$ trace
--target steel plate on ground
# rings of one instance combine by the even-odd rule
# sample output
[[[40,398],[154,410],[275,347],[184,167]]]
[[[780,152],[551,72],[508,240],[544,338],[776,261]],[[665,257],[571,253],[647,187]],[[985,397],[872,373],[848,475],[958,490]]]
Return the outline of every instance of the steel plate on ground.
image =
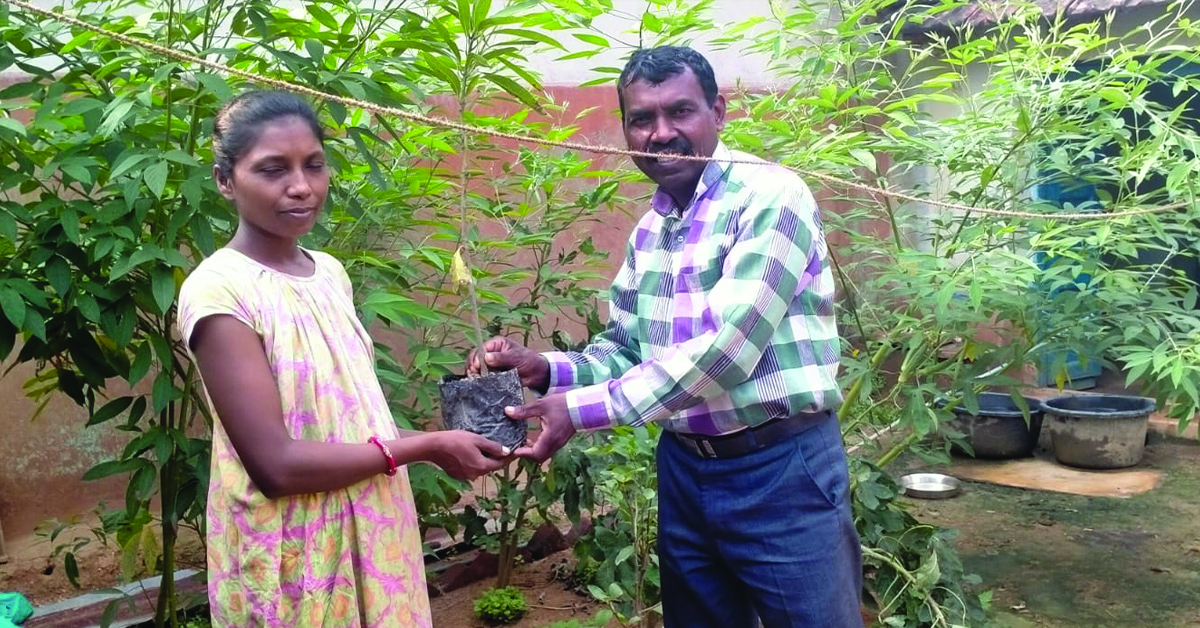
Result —
[[[904,490],[904,494],[911,497],[923,499],[943,499],[955,496],[961,491],[961,482],[952,476],[935,473],[915,473],[906,475],[900,478],[900,484]]]

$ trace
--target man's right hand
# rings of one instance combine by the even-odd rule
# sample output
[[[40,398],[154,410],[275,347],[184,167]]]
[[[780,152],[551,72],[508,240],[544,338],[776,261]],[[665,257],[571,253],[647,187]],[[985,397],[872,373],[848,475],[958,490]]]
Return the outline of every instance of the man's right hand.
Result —
[[[516,369],[522,383],[526,387],[539,392],[545,392],[549,385],[549,362],[545,357],[505,337],[495,337],[485,343],[483,359],[489,370],[496,370],[500,371]],[[467,375],[477,375],[481,373],[478,351],[474,350],[467,360]]]

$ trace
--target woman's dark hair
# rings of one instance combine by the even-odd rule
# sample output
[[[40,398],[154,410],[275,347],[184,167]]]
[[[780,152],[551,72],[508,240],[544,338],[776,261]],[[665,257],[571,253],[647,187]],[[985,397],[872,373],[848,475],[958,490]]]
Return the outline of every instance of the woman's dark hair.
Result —
[[[230,177],[237,161],[255,142],[263,125],[282,118],[297,117],[308,124],[314,135],[323,146],[325,137],[324,131],[311,106],[306,100],[292,93],[279,91],[249,91],[239,95],[222,106],[214,119],[213,132],[213,153],[215,163],[221,176],[226,178]]]
[[[718,90],[713,69],[705,57],[690,47],[674,46],[660,46],[653,48],[636,50],[631,56],[621,72],[617,84],[617,90],[620,109],[623,117],[625,112],[623,93],[626,87],[636,81],[644,80],[653,85],[657,85],[670,78],[679,74],[690,68],[699,81],[708,106],[712,107],[716,101]]]

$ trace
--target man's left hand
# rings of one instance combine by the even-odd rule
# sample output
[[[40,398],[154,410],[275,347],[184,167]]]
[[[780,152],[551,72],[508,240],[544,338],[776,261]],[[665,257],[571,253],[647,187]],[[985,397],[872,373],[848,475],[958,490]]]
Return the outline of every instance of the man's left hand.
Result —
[[[518,420],[538,419],[541,424],[541,431],[530,445],[518,449],[513,453],[517,456],[530,459],[540,463],[550,458],[569,441],[576,431],[571,419],[565,393],[546,396],[532,403],[519,407],[508,407],[505,412],[511,419]]]

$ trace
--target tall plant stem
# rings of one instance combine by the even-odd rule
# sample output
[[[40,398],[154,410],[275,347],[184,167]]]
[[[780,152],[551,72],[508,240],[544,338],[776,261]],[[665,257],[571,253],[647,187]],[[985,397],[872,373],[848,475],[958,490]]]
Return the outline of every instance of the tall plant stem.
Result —
[[[847,393],[842,404],[844,408],[851,408],[857,403],[857,399],[861,394],[865,379],[877,371],[882,363],[890,354],[893,349],[891,342],[889,338],[885,338],[880,346],[872,357],[867,370],[856,378]]]
[[[882,456],[876,461],[876,466],[882,469],[891,463],[913,445],[921,438],[918,433],[912,432],[899,442],[894,445]]]
[[[484,360],[484,340],[479,312],[479,303],[474,284],[473,273],[467,246],[468,213],[467,211],[469,178],[468,173],[468,159],[470,147],[469,136],[465,130],[460,130],[461,157],[460,162],[460,219],[459,252],[468,270],[472,275],[471,280],[467,282],[468,293],[471,310],[471,316],[475,337],[476,353],[479,357],[480,373],[484,376],[488,375],[488,370]],[[465,67],[461,79],[462,88],[459,94],[459,121],[465,123],[471,67]],[[467,56],[470,56],[475,40],[468,35],[466,46]]]

